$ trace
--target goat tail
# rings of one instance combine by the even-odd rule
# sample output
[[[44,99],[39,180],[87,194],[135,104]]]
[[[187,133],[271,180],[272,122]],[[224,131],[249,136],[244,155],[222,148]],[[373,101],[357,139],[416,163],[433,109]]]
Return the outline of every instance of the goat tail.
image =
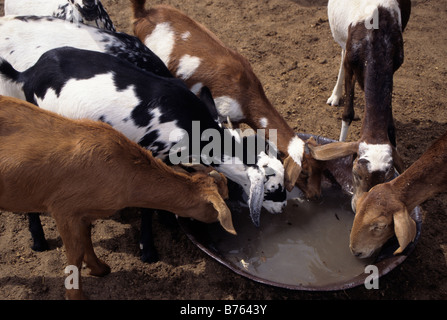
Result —
[[[19,78],[21,73],[14,69],[12,65],[7,61],[4,58],[0,57],[0,76],[1,76],[6,80],[10,80],[15,82],[19,82]]]
[[[145,6],[146,0],[130,0],[132,4],[133,14],[134,14],[134,18],[142,18],[146,16],[147,11],[145,10]]]

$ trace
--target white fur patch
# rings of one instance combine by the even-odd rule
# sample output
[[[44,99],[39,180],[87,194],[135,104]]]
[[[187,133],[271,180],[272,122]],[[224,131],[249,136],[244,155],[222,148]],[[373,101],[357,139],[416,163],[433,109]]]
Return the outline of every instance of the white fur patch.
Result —
[[[191,35],[192,34],[188,31],[184,32],[181,36],[181,39],[184,41],[188,40],[188,39]]]
[[[6,78],[1,74],[0,75],[0,94],[7,96],[15,97],[24,100],[26,100],[26,98],[22,88],[22,84],[17,83]]]
[[[346,141],[346,140],[348,133],[349,127],[349,123],[346,121],[342,120],[342,125],[340,135],[339,141],[343,141],[342,142]]]
[[[147,36],[144,42],[146,46],[150,48],[167,66],[170,61],[170,57],[174,47],[175,39],[175,35],[174,31],[169,22],[165,22],[158,24],[149,36]]]
[[[264,117],[259,120],[260,126],[262,128],[266,128],[268,124],[268,119]]]
[[[47,16],[51,16],[57,9],[60,4],[68,4],[68,0],[47,0],[43,1],[29,0],[6,0],[4,5],[5,15],[26,15]]]
[[[214,99],[219,115],[222,119],[222,120],[226,120],[228,116],[232,121],[240,121],[244,119],[245,119],[241,106],[238,101],[228,96],[221,96]]]
[[[302,165],[302,161],[305,148],[305,144],[304,141],[297,136],[295,136],[295,137],[291,139],[288,146],[288,150],[287,150],[290,156],[295,162],[301,166]]]
[[[88,50],[104,52],[109,45],[114,42],[115,37],[109,37],[99,29],[68,23],[61,19],[55,19],[51,21],[44,19],[27,22],[18,19],[14,19],[15,16],[6,16],[0,18],[0,34],[4,34],[9,36],[0,38],[0,56],[4,58],[18,71],[23,71],[35,64],[42,54],[52,49],[67,46]]]
[[[359,145],[359,159],[364,159],[369,161],[367,167],[369,172],[380,171],[388,171],[393,164],[392,153],[392,149],[390,145],[386,144],[368,144],[362,141]]]
[[[197,83],[192,86],[191,85],[190,91],[197,95],[199,93],[203,86],[203,83],[199,82],[200,83]]]
[[[158,108],[153,109],[149,112],[153,116],[149,124],[146,128],[147,132],[151,131],[156,130],[158,134],[158,137],[156,141],[162,142],[166,148],[157,150],[158,155],[162,160],[167,156],[170,150],[171,146],[170,139],[173,139],[172,134],[174,131],[176,135],[175,139],[178,141],[182,139],[185,133],[185,130],[178,130],[177,121],[160,122],[160,117],[161,119],[162,114]],[[150,129],[152,128],[158,128],[156,129]]]
[[[78,119],[85,118],[95,120],[101,120],[110,124],[117,130],[121,132],[134,142],[138,142],[149,132],[153,130],[157,130],[158,136],[157,141],[164,143],[166,147],[162,150],[156,150],[163,159],[167,154],[171,145],[172,134],[178,127],[175,120],[167,122],[159,122],[162,115],[160,109],[156,108],[149,111],[151,119],[148,125],[143,127],[135,125],[132,120],[132,112],[136,106],[140,104],[140,99],[136,96],[134,86],[130,86],[123,90],[116,91],[116,94],[111,94],[112,90],[115,86],[112,73],[97,75],[89,79],[79,80],[70,80],[65,84],[58,97],[53,89],[48,89],[44,98],[40,99],[35,96],[36,101],[41,108],[54,112],[69,118]],[[177,139],[181,139],[180,135]]]
[[[201,59],[197,57],[191,56],[187,54],[185,54],[185,55],[181,57],[179,61],[179,65],[177,71],[177,77],[182,79],[185,80],[189,79],[195,72],[197,70],[201,63]]]
[[[358,23],[362,23],[364,21],[370,21],[373,17],[374,12],[376,8],[381,7],[388,9],[391,13],[395,13],[397,16],[399,25],[401,25],[401,16],[399,7],[397,1],[393,0],[330,0],[328,3],[328,14],[331,31],[335,41],[344,49],[346,48],[346,43],[348,35],[348,29],[351,24],[354,25]]]

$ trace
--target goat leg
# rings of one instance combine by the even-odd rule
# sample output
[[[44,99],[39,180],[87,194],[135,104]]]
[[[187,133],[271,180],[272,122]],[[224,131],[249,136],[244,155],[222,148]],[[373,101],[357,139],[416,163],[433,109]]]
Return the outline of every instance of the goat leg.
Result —
[[[41,222],[39,214],[34,212],[28,214],[29,230],[31,234],[33,241],[32,250],[40,252],[44,251],[49,250],[49,246],[45,238],[45,236]]]
[[[97,276],[104,276],[110,273],[111,269],[108,265],[97,257],[94,251],[91,239],[91,223],[81,230],[85,233],[83,236],[83,240],[85,241],[84,246],[84,259],[83,259],[87,266],[90,270],[90,275]]]
[[[150,263],[157,262],[159,259],[157,251],[154,244],[152,227],[153,209],[141,208],[141,230],[140,243],[140,247],[142,251],[141,260],[146,263]]]
[[[61,236],[66,252],[67,261],[69,266],[73,266],[77,268],[78,276],[76,279],[77,283],[73,283],[73,287],[69,288],[66,283],[66,298],[69,300],[82,300],[87,299],[82,290],[81,277],[81,268],[85,250],[84,244],[86,243],[84,237],[90,234],[90,231],[85,223],[83,223],[79,217],[72,213],[67,213],[53,212],[52,214],[56,222],[57,228]]]
[[[347,136],[349,127],[353,120],[355,115],[354,108],[354,99],[355,79],[354,72],[345,58],[345,85],[346,101],[342,117],[342,126],[340,136],[340,141],[346,141]]]
[[[342,93],[344,74],[344,65],[343,67],[345,56],[346,50],[343,49],[341,53],[341,59],[339,71],[336,84],[333,90],[332,95],[328,98],[327,103],[328,104],[332,106],[338,106],[339,104],[340,98],[342,97]]]

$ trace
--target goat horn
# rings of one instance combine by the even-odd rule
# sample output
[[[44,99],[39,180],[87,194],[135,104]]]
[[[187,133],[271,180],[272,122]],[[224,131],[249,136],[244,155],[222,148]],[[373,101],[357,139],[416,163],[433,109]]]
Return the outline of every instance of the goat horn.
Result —
[[[222,180],[222,176],[215,170],[212,170],[208,175],[216,179],[217,180]]]
[[[229,116],[227,116],[227,123],[229,128],[232,129],[233,129],[233,125],[232,124]]]

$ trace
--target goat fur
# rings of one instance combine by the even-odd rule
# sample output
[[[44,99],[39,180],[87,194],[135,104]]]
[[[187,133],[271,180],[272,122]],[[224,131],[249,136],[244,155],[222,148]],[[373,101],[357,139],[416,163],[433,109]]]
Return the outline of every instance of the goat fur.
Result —
[[[176,171],[152,156],[150,152],[144,149],[104,123],[87,120],[71,120],[15,98],[0,96],[0,133],[2,140],[0,147],[0,209],[15,212],[48,212],[56,220],[56,224],[66,249],[68,264],[76,266],[80,269],[83,260],[91,270],[91,274],[100,276],[110,272],[110,268],[95,256],[91,240],[90,231],[91,222],[96,219],[109,217],[118,210],[128,207],[156,208],[173,212],[180,216],[190,217],[208,223],[219,221],[228,232],[235,234],[230,212],[222,197],[228,196],[228,190],[217,185],[214,178],[204,173],[192,175]],[[79,290],[67,289],[66,293],[68,298],[84,298],[81,286]]]

